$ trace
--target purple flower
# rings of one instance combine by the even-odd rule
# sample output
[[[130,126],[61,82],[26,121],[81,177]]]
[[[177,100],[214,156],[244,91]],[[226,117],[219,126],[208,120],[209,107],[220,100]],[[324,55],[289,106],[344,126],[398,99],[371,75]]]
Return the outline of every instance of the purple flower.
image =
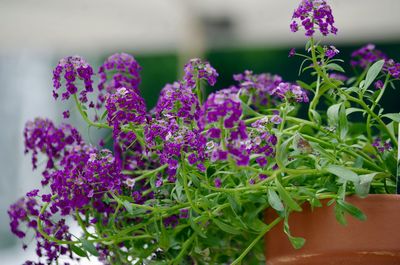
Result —
[[[348,78],[348,77],[342,74],[338,73],[330,73],[329,76],[329,78],[334,79],[341,81],[343,81],[343,82],[349,79]]]
[[[384,85],[384,84],[382,80],[379,80],[374,83],[374,87],[377,89],[382,89]]]
[[[214,186],[217,188],[221,188],[222,182],[220,178],[216,178],[214,181]]]
[[[189,210],[187,209],[181,209],[180,211],[179,218],[181,219],[185,219],[189,218]]]
[[[70,113],[69,110],[67,110],[63,112],[63,117],[64,119],[68,119],[70,117]]]
[[[36,197],[38,195],[39,191],[39,189],[35,189],[31,191],[26,194],[27,197]]]
[[[334,25],[334,19],[331,8],[326,1],[322,0],[302,0],[298,8],[294,11],[290,28],[292,32],[297,32],[300,27],[304,28],[306,37],[312,37],[317,29],[325,36],[331,33],[336,34],[338,30]],[[300,26],[297,22],[300,22]]]
[[[327,58],[331,59],[339,53],[339,52],[338,48],[337,50],[335,46],[328,46],[330,47],[325,49],[325,53],[326,57],[329,57]]]
[[[296,52],[295,48],[291,48],[289,52],[289,53],[288,57],[292,57],[295,56]]]

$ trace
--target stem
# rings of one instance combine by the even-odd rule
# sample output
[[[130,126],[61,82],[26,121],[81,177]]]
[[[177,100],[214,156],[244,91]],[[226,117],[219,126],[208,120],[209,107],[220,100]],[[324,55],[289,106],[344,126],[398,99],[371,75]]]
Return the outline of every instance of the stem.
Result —
[[[371,107],[371,111],[373,111],[375,107],[376,107],[383,95],[387,86],[390,77],[389,73],[386,77],[384,84],[378,96]],[[372,137],[370,121],[371,123],[371,115],[368,115],[367,119],[366,128],[367,133],[368,137],[368,138],[372,143]]]
[[[241,264],[241,262],[243,259],[251,250],[265,234],[269,231],[283,219],[282,217],[278,217],[272,222],[266,226],[263,230],[251,243],[246,249],[236,260],[231,263],[231,265]]]
[[[112,127],[108,125],[103,123],[93,122],[93,121],[89,119],[87,114],[82,108],[82,106],[77,97],[75,93],[73,96],[73,97],[76,104],[78,110],[84,120],[91,126],[99,128],[105,128],[112,129]]]

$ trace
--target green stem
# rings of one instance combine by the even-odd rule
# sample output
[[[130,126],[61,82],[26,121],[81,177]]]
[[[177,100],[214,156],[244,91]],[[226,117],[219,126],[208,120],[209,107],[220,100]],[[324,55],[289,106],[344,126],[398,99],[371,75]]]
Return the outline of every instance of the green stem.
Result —
[[[234,265],[241,264],[241,262],[245,257],[258,242],[262,237],[276,225],[284,218],[281,217],[279,217],[265,227],[262,231],[251,243],[245,250],[236,260],[231,263],[231,265]]]
[[[103,128],[112,129],[112,127],[106,124],[102,123],[93,122],[93,121],[89,119],[87,114],[82,108],[82,106],[78,99],[76,94],[74,94],[73,97],[76,104],[78,110],[84,120],[91,126],[99,128]]]
[[[390,77],[389,73],[386,77],[384,84],[378,96],[371,107],[371,111],[374,111],[375,106],[376,107],[383,95],[387,86]],[[371,115],[368,115],[366,125],[366,127],[368,138],[372,143],[372,138],[371,127],[372,127],[370,123],[371,123]]]

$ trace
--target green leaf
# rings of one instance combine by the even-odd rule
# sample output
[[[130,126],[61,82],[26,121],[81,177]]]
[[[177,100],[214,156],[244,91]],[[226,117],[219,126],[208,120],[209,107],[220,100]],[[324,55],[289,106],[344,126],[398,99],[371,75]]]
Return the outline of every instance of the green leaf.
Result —
[[[94,256],[98,257],[99,255],[99,254],[96,248],[93,243],[83,238],[82,238],[80,240],[82,243],[83,250],[84,249],[88,252]]]
[[[88,257],[87,252],[79,247],[75,245],[72,245],[71,243],[70,248],[72,251],[73,252],[79,256],[82,257]]]
[[[363,89],[368,89],[368,88],[373,82],[379,74],[384,64],[384,60],[380,60],[380,61],[375,62],[369,69],[366,76],[365,81],[363,85]]]
[[[222,230],[228,233],[237,235],[241,234],[241,233],[240,229],[237,228],[220,221],[217,219],[212,219],[215,224]]]
[[[335,204],[334,209],[336,219],[340,224],[345,226],[347,225],[347,221],[344,215],[344,212],[340,206],[341,205]]]
[[[284,165],[286,165],[288,156],[288,147],[294,136],[293,136],[289,138],[280,145],[277,154],[276,159],[280,161]],[[283,136],[278,136],[281,137]]]
[[[317,124],[321,124],[321,117],[320,115],[316,110],[310,109],[311,114],[313,118],[313,120],[317,122]]]
[[[332,127],[338,127],[339,125],[339,113],[340,107],[342,103],[337,103],[339,104],[335,104],[329,107],[327,111],[328,121],[329,125]]]
[[[359,176],[355,173],[352,171],[341,166],[333,165],[331,165],[327,167],[327,171],[337,176],[341,179],[345,181],[350,181],[354,183],[358,183],[359,181]]]
[[[277,193],[272,189],[268,189],[267,196],[268,194],[268,201],[271,207],[276,210],[276,211],[281,212],[284,210],[284,206]]]
[[[255,117],[262,116],[261,114],[255,111],[245,103],[241,100],[241,105],[243,110],[243,114],[246,116]]]
[[[359,182],[357,183],[355,183],[355,188],[356,194],[360,196],[361,197],[366,197],[369,193],[371,183],[373,179],[378,173],[379,172],[375,172],[373,173],[362,175],[359,176]]]
[[[289,239],[292,245],[295,249],[299,249],[303,247],[306,241],[304,238],[300,237],[296,237],[290,236]]]
[[[362,221],[365,221],[367,218],[363,212],[355,206],[344,201],[338,199],[337,204],[339,204],[342,209],[354,217]]]
[[[396,122],[400,123],[400,113],[390,113],[382,115],[382,117],[385,117],[390,119]]]
[[[203,238],[207,238],[207,237],[202,230],[202,228],[193,221],[193,217],[192,212],[191,210],[189,221],[190,225],[195,232],[201,237]]]
[[[339,65],[334,63],[329,63],[331,64],[328,64],[324,67],[327,69],[336,71],[341,72],[345,73],[343,72],[345,72],[343,68]]]
[[[302,211],[302,209],[297,203],[284,188],[279,181],[278,178],[275,178],[275,182],[277,189],[278,192],[283,202],[291,209],[295,211]]]
[[[284,224],[284,231],[285,233],[288,237],[292,245],[295,249],[299,249],[304,245],[306,240],[303,238],[299,237],[295,237],[291,235],[288,220],[288,213],[285,213]]]

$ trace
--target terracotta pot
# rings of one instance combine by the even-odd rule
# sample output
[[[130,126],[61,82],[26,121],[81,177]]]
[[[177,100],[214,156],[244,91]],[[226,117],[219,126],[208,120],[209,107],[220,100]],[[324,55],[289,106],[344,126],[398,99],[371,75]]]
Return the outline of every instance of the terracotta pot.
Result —
[[[305,246],[297,251],[293,248],[283,231],[283,221],[265,235],[265,250],[267,265],[280,265],[284,264],[297,265],[324,265],[333,264],[348,265],[352,264],[375,265],[389,265],[400,264],[400,195],[370,195],[364,199],[354,196],[348,197],[346,201],[360,208],[367,216],[367,221],[360,221],[346,214],[348,225],[343,227],[336,221],[333,206],[326,206],[327,200],[323,201],[324,206],[311,211],[309,204],[305,204],[302,212],[295,212],[290,215],[289,222],[291,232],[293,236],[300,236],[306,239]],[[276,218],[276,214],[272,209],[268,209],[265,214],[265,221],[269,223]]]

